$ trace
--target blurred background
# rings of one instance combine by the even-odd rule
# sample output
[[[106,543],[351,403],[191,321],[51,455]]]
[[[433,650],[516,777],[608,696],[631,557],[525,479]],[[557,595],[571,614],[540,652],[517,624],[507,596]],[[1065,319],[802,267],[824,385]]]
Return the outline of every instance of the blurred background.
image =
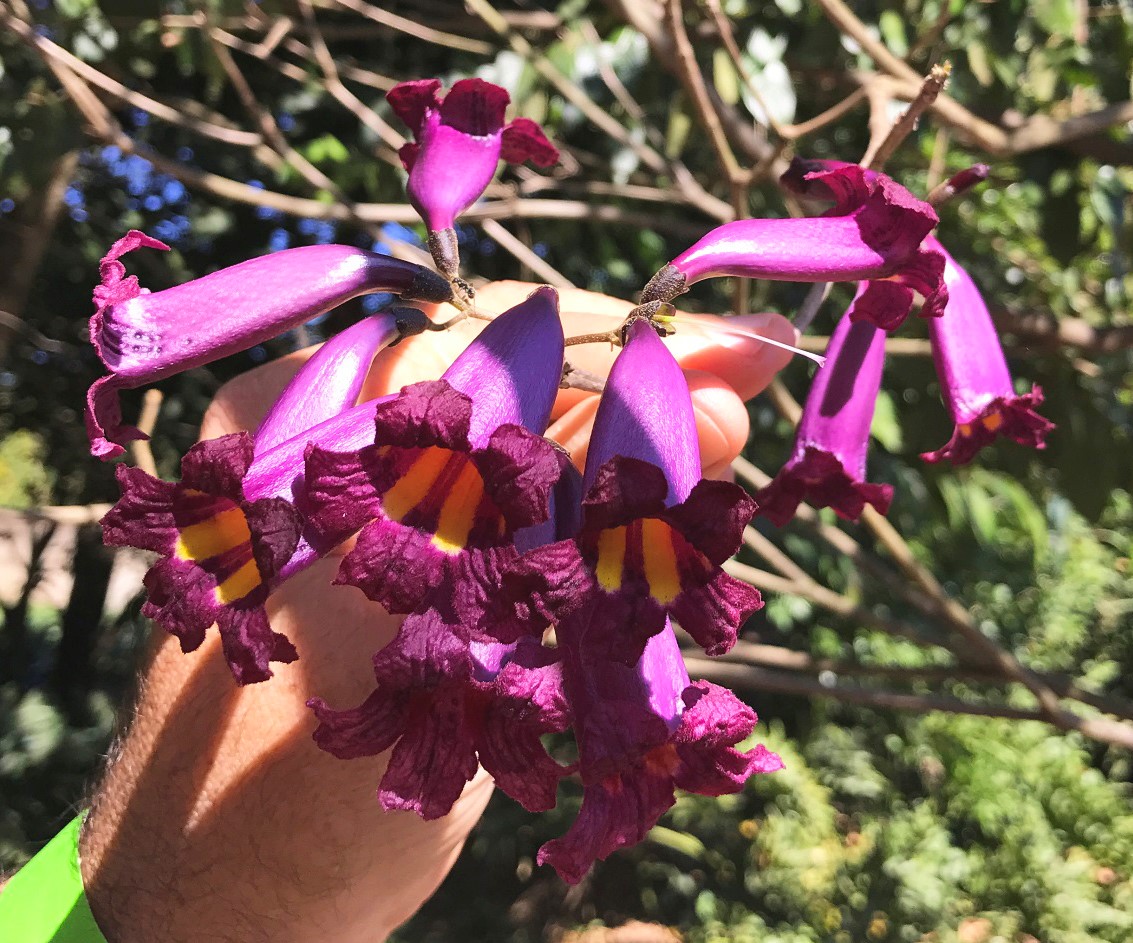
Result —
[[[533,863],[539,844],[566,829],[579,797],[568,782],[558,811],[534,818],[498,795],[447,883],[397,940],[847,941],[1129,940],[1133,935],[1133,577],[1129,562],[1133,525],[1133,322],[1130,318],[1133,7],[1127,0],[868,0],[565,0],[561,5],[505,0],[304,0],[293,2],[85,0],[1,0],[0,11],[0,871],[21,864],[72,815],[129,699],[150,630],[138,614],[144,559],[103,549],[96,521],[116,493],[111,467],[88,457],[80,404],[100,366],[85,337],[99,257],[127,228],[145,229],[174,250],[132,254],[128,266],[153,291],[289,245],[341,242],[421,260],[421,240],[395,153],[404,136],[383,93],[404,78],[480,76],[509,88],[516,113],[541,121],[564,155],[552,171],[508,168],[459,229],[466,272],[480,279],[520,277],[632,297],[659,266],[724,219],[801,212],[775,181],[793,154],[855,161],[885,132],[935,62],[953,63],[950,87],[885,168],[920,195],[975,160],[992,165],[989,183],[942,208],[939,236],[985,292],[1021,390],[1040,383],[1056,429],[1045,452],[1000,443],[963,469],[925,465],[917,456],[950,436],[922,324],[912,318],[892,340],[873,435],[870,478],[897,486],[892,514],[853,525],[806,509],[788,528],[752,528],[735,572],[764,589],[767,603],[726,661],[689,660],[694,674],[731,685],[760,712],[759,735],[788,765],[726,800],[684,797],[641,846],[601,864],[575,889]],[[150,426],[155,467],[172,478],[210,397],[228,377],[348,324],[387,300],[376,296],[353,302],[295,333],[125,398],[124,415]],[[753,436],[736,478],[757,488],[790,454],[795,403],[804,399],[814,366],[797,357],[774,388],[751,405]],[[688,309],[797,311],[807,286],[718,280],[689,295]],[[805,341],[820,351],[851,293],[837,286]]]

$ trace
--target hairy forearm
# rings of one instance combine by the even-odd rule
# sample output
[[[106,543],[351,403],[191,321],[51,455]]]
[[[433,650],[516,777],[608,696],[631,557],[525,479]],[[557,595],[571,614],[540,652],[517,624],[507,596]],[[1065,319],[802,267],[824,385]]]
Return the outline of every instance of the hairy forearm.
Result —
[[[170,638],[159,649],[143,685],[135,716],[95,795],[80,848],[84,878],[93,911],[111,943],[162,940],[374,941],[405,920],[440,882],[491,791],[483,777],[472,784],[450,817],[428,823],[407,812],[382,813],[374,796],[386,759],[337,760],[318,750],[309,737],[315,723],[303,703],[316,692],[338,706],[355,706],[373,689],[370,655],[394,634],[397,622],[352,589],[324,590],[337,562],[331,559],[292,579],[275,595],[268,610],[274,626],[294,639],[301,656],[297,663],[278,666],[272,680],[240,689],[233,684],[214,637],[199,651],[185,657]]]

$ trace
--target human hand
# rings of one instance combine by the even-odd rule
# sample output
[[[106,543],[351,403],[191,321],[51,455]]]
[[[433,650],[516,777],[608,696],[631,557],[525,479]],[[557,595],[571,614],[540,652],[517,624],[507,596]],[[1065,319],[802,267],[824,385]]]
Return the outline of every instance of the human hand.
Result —
[[[161,639],[143,685],[135,720],[95,799],[82,847],[83,869],[92,909],[111,942],[206,940],[368,941],[382,938],[415,911],[445,876],[490,796],[491,782],[481,770],[447,817],[427,823],[409,812],[383,812],[373,795],[387,758],[340,761],[317,749],[309,736],[315,724],[304,702],[316,693],[335,705],[357,704],[373,689],[370,656],[393,637],[401,621],[356,591],[330,585],[339,560],[331,556],[295,576],[277,590],[266,606],[274,628],[292,639],[302,656],[296,663],[275,665],[270,683],[235,688],[212,632],[198,651],[184,656],[171,636]],[[705,474],[722,475],[747,438],[748,422],[743,400],[761,391],[790,355],[734,331],[738,328],[789,342],[795,338],[789,323],[773,314],[733,320],[683,318],[669,346],[686,369],[697,417]],[[222,388],[202,424],[202,439],[254,428],[310,351],[304,351],[246,373]],[[364,396],[380,396],[413,381],[437,377],[484,323],[468,319],[449,331],[412,337],[377,357]],[[593,293],[569,290],[559,296],[568,335],[614,328],[633,305]],[[598,396],[568,389],[560,395],[548,434],[582,460]],[[488,285],[476,297],[480,311],[500,312],[523,300],[534,286],[511,282]],[[567,350],[572,365],[603,376],[617,352],[593,343]],[[448,309],[432,313],[437,321],[452,315]]]

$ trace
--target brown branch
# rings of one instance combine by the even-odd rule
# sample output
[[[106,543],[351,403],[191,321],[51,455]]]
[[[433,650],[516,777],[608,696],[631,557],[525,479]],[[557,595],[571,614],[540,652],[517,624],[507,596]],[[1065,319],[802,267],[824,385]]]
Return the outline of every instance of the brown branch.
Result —
[[[696,59],[695,52],[684,26],[682,0],[665,0],[666,25],[671,37],[675,55],[675,68],[676,74],[689,97],[701,126],[707,134],[726,181],[733,187],[747,182],[747,174],[740,166],[725,135],[720,119],[709,98],[705,82]]]
[[[341,202],[345,202],[345,196],[335,182],[291,146],[283,134],[271,113],[260,104],[250,84],[240,69],[228,48],[215,37],[213,29],[206,29],[205,34],[212,51],[221,65],[249,117],[257,124],[266,142],[277,154],[312,186],[330,193]]]
[[[432,44],[485,56],[492,56],[497,51],[491,44],[429,27],[359,0],[332,0],[326,6],[330,8],[337,6],[351,11],[389,28],[423,40]]]
[[[936,100],[941,93],[951,73],[951,64],[946,62],[932,68],[928,76],[923,79],[920,90],[908,107],[893,125],[884,139],[870,156],[862,161],[863,165],[874,170],[881,170],[900,145],[916,127],[920,117]]]
[[[1042,115],[1031,116],[1019,127],[1010,131],[978,117],[948,95],[940,95],[931,108],[938,119],[960,133],[966,140],[994,156],[1007,157],[1044,147],[1066,145],[1133,120],[1133,102],[1128,101],[1110,105],[1089,114],[1058,120]],[[840,32],[855,40],[880,69],[895,79],[894,93],[911,100],[916,97],[921,88],[921,78],[914,68],[892,53],[870,31],[843,0],[815,0]]]
[[[538,255],[497,221],[492,219],[486,219],[481,222],[481,227],[484,233],[494,240],[522,264],[527,266],[535,275],[546,283],[557,288],[568,288],[575,287],[573,283]]]
[[[375,111],[369,107],[342,83],[337,65],[327,46],[314,14],[310,0],[299,0],[299,5],[310,34],[314,56],[324,76],[324,88],[341,104],[349,110],[368,128],[396,152],[406,140]]]
[[[905,693],[837,684],[827,685],[816,679],[800,677],[796,674],[754,666],[696,657],[685,657],[690,676],[709,680],[747,693],[757,698],[770,692],[811,697],[829,698],[847,703],[892,710],[905,710],[921,713],[935,711],[1021,720],[1050,721],[1046,711],[1016,708],[1006,705],[979,704],[948,696]],[[1133,725],[1100,717],[1084,717],[1061,710],[1059,728],[1079,732],[1090,738],[1133,750]]]
[[[156,465],[150,441],[160,410],[163,398],[162,392],[154,387],[145,392],[136,428],[147,437],[130,443],[131,453],[136,466],[153,477],[158,477]]]
[[[52,41],[35,33],[30,25],[0,10],[0,23],[34,49],[43,58],[50,57],[64,64],[87,82],[119,100],[166,122],[186,129],[196,134],[238,147],[257,147],[263,143],[262,135],[252,132],[187,115],[181,110],[151,97],[132,90],[96,69]]]
[[[553,63],[510,27],[506,20],[485,0],[466,0],[466,6],[471,9],[502,39],[569,102],[579,109],[589,121],[620,144],[633,151],[640,161],[655,173],[666,173],[672,178],[677,188],[684,192],[686,199],[714,218],[725,220],[733,218],[730,206],[704,189],[680,163],[668,161],[661,153],[646,143],[639,141],[607,111],[596,104],[579,86],[560,71]]]

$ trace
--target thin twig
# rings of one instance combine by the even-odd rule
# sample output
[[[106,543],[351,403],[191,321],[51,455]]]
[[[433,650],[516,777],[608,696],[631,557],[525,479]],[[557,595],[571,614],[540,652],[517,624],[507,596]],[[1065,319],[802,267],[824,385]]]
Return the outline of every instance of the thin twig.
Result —
[[[573,283],[537,254],[496,220],[487,219],[481,222],[481,227],[484,233],[496,242],[522,264],[527,266],[542,281],[557,288],[568,288],[575,287]]]
[[[874,170],[881,170],[905,139],[916,127],[920,117],[936,100],[946,84],[951,72],[951,64],[947,62],[932,67],[928,76],[924,78],[920,92],[894,124],[881,144],[868,160],[863,160],[864,166]]]
[[[157,477],[157,469],[150,441],[160,410],[163,398],[162,392],[154,387],[145,391],[137,425],[137,429],[147,437],[130,443],[131,453],[136,466],[152,476]]]
[[[709,98],[704,78],[696,61],[695,52],[684,26],[682,0],[665,0],[666,24],[672,38],[676,56],[677,73],[686,92],[689,96],[701,126],[706,132],[725,178],[730,184],[747,183],[748,176],[738,162],[725,135],[720,119]]]

